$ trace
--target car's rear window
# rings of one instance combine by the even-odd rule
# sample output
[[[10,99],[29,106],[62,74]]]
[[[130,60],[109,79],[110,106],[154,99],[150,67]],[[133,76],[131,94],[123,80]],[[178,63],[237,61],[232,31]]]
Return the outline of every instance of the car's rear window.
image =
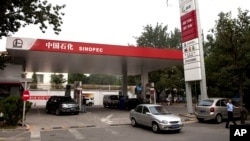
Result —
[[[111,96],[111,100],[119,100],[118,96]]]
[[[199,106],[211,106],[213,104],[213,100],[203,100],[199,102],[198,105]]]
[[[73,102],[74,100],[72,98],[68,97],[61,97],[60,100],[62,102]]]

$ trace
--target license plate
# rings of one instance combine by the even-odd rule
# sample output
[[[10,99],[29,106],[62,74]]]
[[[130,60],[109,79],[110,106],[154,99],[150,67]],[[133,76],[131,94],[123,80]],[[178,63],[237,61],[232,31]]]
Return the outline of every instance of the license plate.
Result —
[[[181,126],[177,125],[172,125],[171,128],[179,128]]]
[[[207,111],[203,110],[200,110],[200,113],[205,113]]]

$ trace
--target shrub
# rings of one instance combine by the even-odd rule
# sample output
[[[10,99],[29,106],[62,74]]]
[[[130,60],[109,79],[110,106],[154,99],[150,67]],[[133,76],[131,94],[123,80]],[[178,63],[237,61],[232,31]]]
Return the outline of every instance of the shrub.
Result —
[[[22,119],[23,111],[23,103],[24,103],[21,97],[19,96],[9,96],[1,102],[1,109],[3,113],[3,118],[7,125],[12,126],[17,126],[19,121]],[[26,102],[25,113],[26,113],[31,109],[32,103],[28,101]]]

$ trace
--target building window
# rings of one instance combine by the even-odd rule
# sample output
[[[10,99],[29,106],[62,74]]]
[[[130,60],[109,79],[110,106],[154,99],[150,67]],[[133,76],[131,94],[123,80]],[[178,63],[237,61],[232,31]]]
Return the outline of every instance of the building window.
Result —
[[[39,83],[43,83],[44,81],[44,75],[42,74],[37,74],[37,82]]]

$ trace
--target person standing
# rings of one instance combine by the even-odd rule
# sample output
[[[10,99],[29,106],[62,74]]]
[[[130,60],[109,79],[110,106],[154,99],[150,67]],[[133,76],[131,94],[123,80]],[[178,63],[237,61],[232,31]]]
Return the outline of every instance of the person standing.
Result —
[[[236,123],[233,116],[234,105],[232,104],[232,100],[230,99],[228,99],[227,106],[227,112],[228,116],[225,128],[229,128],[229,124],[231,120],[235,126],[236,124]]]
[[[84,96],[82,99],[82,113],[86,113],[86,100]]]

